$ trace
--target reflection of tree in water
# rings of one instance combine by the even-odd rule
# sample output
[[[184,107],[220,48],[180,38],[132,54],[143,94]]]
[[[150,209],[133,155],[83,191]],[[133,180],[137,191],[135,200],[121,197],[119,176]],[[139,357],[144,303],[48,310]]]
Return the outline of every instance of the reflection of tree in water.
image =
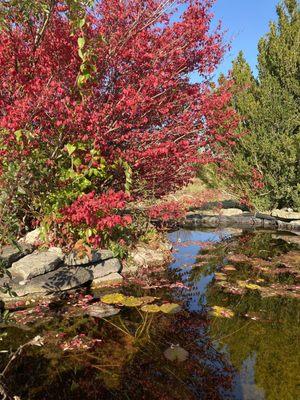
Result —
[[[233,372],[222,354],[218,353],[204,337],[202,341],[199,331],[206,326],[206,321],[199,316],[183,312],[174,316],[155,315],[149,331],[150,337],[142,337],[137,341],[104,321],[94,324],[92,319],[60,320],[47,327],[54,342],[48,339],[48,345],[38,350],[32,349],[26,353],[11,372],[8,383],[15,388],[15,393],[28,400],[53,399],[114,399],[166,399],[175,400],[184,398],[188,400],[205,399],[213,400],[226,399],[226,393],[230,391]],[[57,330],[64,331],[66,335],[73,335],[80,332],[85,332],[95,337],[101,337],[102,341],[99,346],[93,350],[69,352],[58,351],[56,340]],[[185,362],[170,361],[164,357],[164,352],[172,343],[179,344],[190,354]],[[131,315],[125,315],[126,321],[135,325],[136,316],[134,311],[128,311]],[[119,317],[115,317],[111,321],[119,325]]]
[[[125,369],[124,391],[130,393],[137,393],[136,397],[129,398],[170,399],[225,399],[231,387],[231,380],[233,372],[223,356],[215,350],[205,337],[201,341],[200,329],[205,327],[206,323],[199,315],[186,313],[172,320],[164,319],[163,325],[155,328],[155,336],[147,348],[136,354],[130,368]],[[189,352],[189,359],[181,364],[170,362],[164,358],[163,350],[169,347],[171,343],[178,343]]]
[[[232,319],[222,318],[214,318],[210,326],[210,334],[220,350],[225,350],[235,368],[242,372],[251,359],[256,359],[252,366],[255,384],[258,387],[254,390],[260,390],[265,394],[265,398],[269,400],[286,399],[294,399],[299,398],[299,385],[297,388],[300,355],[299,346],[299,324],[300,320],[299,311],[299,300],[280,297],[263,298],[256,292],[249,292],[241,296],[224,293],[217,287],[212,285],[207,293],[208,304],[221,305],[234,311],[236,316]],[[248,315],[248,319],[240,316]]]
[[[242,289],[243,295],[225,293],[218,284],[223,282],[210,281],[201,292],[201,284],[227,263],[227,255],[243,255],[251,261],[234,263],[235,270],[226,274],[226,281],[237,287],[236,281],[255,283],[258,278],[259,285],[272,288],[272,284],[291,284],[295,281],[287,268],[286,276],[264,273],[258,268],[253,270],[251,260],[256,260],[253,265],[258,266],[267,260],[272,264],[273,259],[274,266],[270,265],[270,271],[280,264],[280,260],[286,260],[285,265],[290,259],[283,255],[296,254],[297,246],[287,243],[280,239],[275,239],[272,233],[264,232],[254,233],[249,232],[237,239],[230,240],[217,244],[214,249],[200,250],[195,266],[183,275],[191,290],[184,293],[182,297],[186,299],[192,299],[200,305],[207,301],[208,305],[224,307],[234,311],[236,316],[232,318],[213,318],[209,327],[209,332],[215,346],[226,353],[233,366],[239,370],[239,374],[235,379],[235,389],[234,394],[237,399],[293,399],[300,398],[298,376],[300,355],[299,346],[299,311],[299,300],[285,297],[262,297],[257,290]]]

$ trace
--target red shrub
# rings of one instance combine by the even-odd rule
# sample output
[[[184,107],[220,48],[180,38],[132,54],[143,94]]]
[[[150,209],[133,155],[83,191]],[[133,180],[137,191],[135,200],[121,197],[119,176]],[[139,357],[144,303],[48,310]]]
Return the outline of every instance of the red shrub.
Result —
[[[45,20],[49,22],[41,32],[41,18],[33,13],[29,19],[21,19],[13,12],[6,21],[6,28],[0,31],[0,167],[0,186],[12,186],[13,180],[17,191],[21,182],[22,204],[14,206],[18,213],[31,213],[30,219],[50,211],[43,209],[47,199],[52,199],[70,183],[70,179],[62,179],[62,175],[71,165],[65,150],[67,145],[80,143],[77,159],[72,161],[72,179],[76,184],[78,171],[87,172],[93,167],[100,171],[87,177],[92,182],[80,181],[79,194],[94,192],[81,198],[64,211],[71,224],[92,223],[100,229],[127,222],[124,217],[107,215],[107,219],[100,203],[106,198],[100,195],[113,188],[116,192],[124,190],[125,176],[123,169],[115,167],[104,175],[103,165],[115,165],[120,160],[128,165],[133,174],[130,178],[132,197],[161,196],[187,183],[193,175],[196,161],[207,162],[218,157],[218,143],[232,141],[236,125],[234,112],[228,107],[230,96],[227,85],[217,90],[212,89],[208,79],[218,65],[226,49],[220,27],[211,30],[212,12],[212,0],[180,0],[173,2],[178,6],[186,5],[185,10],[175,21],[170,8],[171,1],[151,0],[98,0],[93,10],[88,11],[85,24],[73,34],[74,27],[68,17],[68,2],[58,1]],[[103,212],[103,217],[97,221],[89,208]],[[200,83],[191,83],[190,73],[198,73]],[[90,162],[91,150],[98,151],[98,160]],[[6,176],[8,165],[18,165],[16,174],[12,168]],[[67,207],[74,199],[73,195],[64,199]],[[115,194],[108,197],[113,203]]]

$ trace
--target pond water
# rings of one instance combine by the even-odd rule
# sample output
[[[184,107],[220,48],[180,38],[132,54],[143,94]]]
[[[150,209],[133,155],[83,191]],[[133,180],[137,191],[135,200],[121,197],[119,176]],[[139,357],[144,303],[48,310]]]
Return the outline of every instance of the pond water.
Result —
[[[126,280],[124,286],[113,288],[113,292],[138,298],[149,303],[146,308],[140,302],[124,305],[119,314],[101,319],[87,316],[85,309],[110,291],[79,291],[25,310],[14,311],[1,326],[0,357],[3,371],[12,353],[18,351],[0,379],[12,394],[26,400],[67,399],[156,399],[180,399],[292,400],[300,398],[299,365],[300,360],[299,299],[300,252],[296,237],[281,236],[274,232],[246,232],[226,230],[212,232],[179,230],[168,235],[174,246],[174,260],[169,267],[140,272],[136,277]],[[41,346],[26,345],[19,348],[38,335]],[[172,311],[165,307],[163,313],[159,306],[174,303]]]

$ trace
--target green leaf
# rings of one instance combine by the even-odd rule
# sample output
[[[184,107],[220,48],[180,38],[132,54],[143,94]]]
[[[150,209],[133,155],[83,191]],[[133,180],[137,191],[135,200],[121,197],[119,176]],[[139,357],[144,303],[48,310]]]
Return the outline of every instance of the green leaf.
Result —
[[[85,61],[85,56],[83,52],[82,53],[82,49],[78,49],[78,54],[82,61]],[[84,67],[86,66],[82,65],[81,64],[80,69],[82,72],[82,68],[86,68]]]
[[[68,144],[65,146],[70,157],[75,151],[76,149],[76,146],[71,144]]]
[[[93,234],[93,230],[90,228],[88,228],[85,233],[86,233],[86,238],[89,239]]]
[[[73,161],[73,165],[77,167],[81,165],[82,164],[82,160],[81,159],[77,157],[77,159],[76,157]]]
[[[18,130],[14,132],[16,139],[18,143],[21,141],[22,137],[22,130]]]
[[[79,24],[78,25],[80,29],[82,29],[86,22],[86,18],[85,17],[79,20]]]
[[[82,192],[83,191],[86,189],[91,186],[91,181],[88,179],[84,177],[83,177],[80,182],[79,186]]]
[[[78,41],[78,45],[79,49],[83,49],[83,48],[85,44],[85,38],[83,37],[79,37],[77,43]]]

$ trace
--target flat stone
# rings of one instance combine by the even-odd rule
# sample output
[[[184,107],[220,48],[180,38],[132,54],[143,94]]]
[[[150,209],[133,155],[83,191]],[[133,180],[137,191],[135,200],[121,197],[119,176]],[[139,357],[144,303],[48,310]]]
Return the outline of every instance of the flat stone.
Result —
[[[81,267],[86,269],[91,273],[92,279],[96,279],[104,277],[110,274],[121,272],[122,266],[120,262],[117,258],[111,258],[113,259],[108,259],[99,263],[85,267]]]
[[[98,278],[94,279],[91,286],[92,289],[96,289],[102,287],[118,284],[122,283],[123,281],[123,277],[118,273],[111,273],[111,274]]]
[[[87,307],[85,311],[86,314],[93,317],[98,318],[105,318],[118,314],[120,311],[120,309],[115,307],[114,306],[102,303],[96,303],[98,304],[93,304]]]
[[[221,208],[223,209],[207,210],[202,210],[198,213],[204,216],[221,216],[219,215],[226,216],[232,216],[239,215],[243,214],[243,211],[241,209],[237,208]]]
[[[232,216],[241,215],[243,214],[243,211],[241,209],[235,208],[229,208],[227,209],[221,209],[220,211],[220,215],[228,216]]]
[[[12,245],[8,245],[1,248],[0,255],[0,260],[5,263],[3,264],[8,267],[13,263],[17,261],[23,257],[29,254],[33,251],[33,246],[26,244],[19,244],[19,247]]]
[[[64,291],[76,288],[85,284],[89,282],[93,279],[91,272],[85,268],[81,267],[68,267],[64,266],[55,270],[42,275],[37,276],[33,278],[24,285],[20,285],[20,282],[16,280],[11,281],[10,285],[12,289],[16,293],[18,297],[22,297],[28,295],[40,293],[44,293],[48,294],[51,293]],[[11,297],[1,294],[1,298],[6,300]]]
[[[61,249],[52,247],[46,251],[39,252],[35,252],[31,254],[24,257],[18,261],[12,264],[12,267],[10,268],[10,272],[13,278],[20,278],[25,281],[29,280],[34,277],[41,275],[54,270],[62,263],[63,259],[63,254]]]
[[[71,266],[86,265],[94,263],[97,263],[114,257],[112,251],[108,250],[94,250],[91,255],[86,254],[80,257],[77,252],[72,252],[68,255],[65,258],[65,264]]]
[[[265,221],[259,218],[258,218],[253,214],[246,212],[242,212],[242,214],[236,215],[215,215],[210,216],[198,214],[188,214],[181,224],[182,227],[210,227],[214,228],[221,226],[229,227],[227,226],[250,227],[263,227]]]
[[[276,209],[271,212],[271,216],[287,221],[300,220],[300,212],[293,212],[285,210]]]

